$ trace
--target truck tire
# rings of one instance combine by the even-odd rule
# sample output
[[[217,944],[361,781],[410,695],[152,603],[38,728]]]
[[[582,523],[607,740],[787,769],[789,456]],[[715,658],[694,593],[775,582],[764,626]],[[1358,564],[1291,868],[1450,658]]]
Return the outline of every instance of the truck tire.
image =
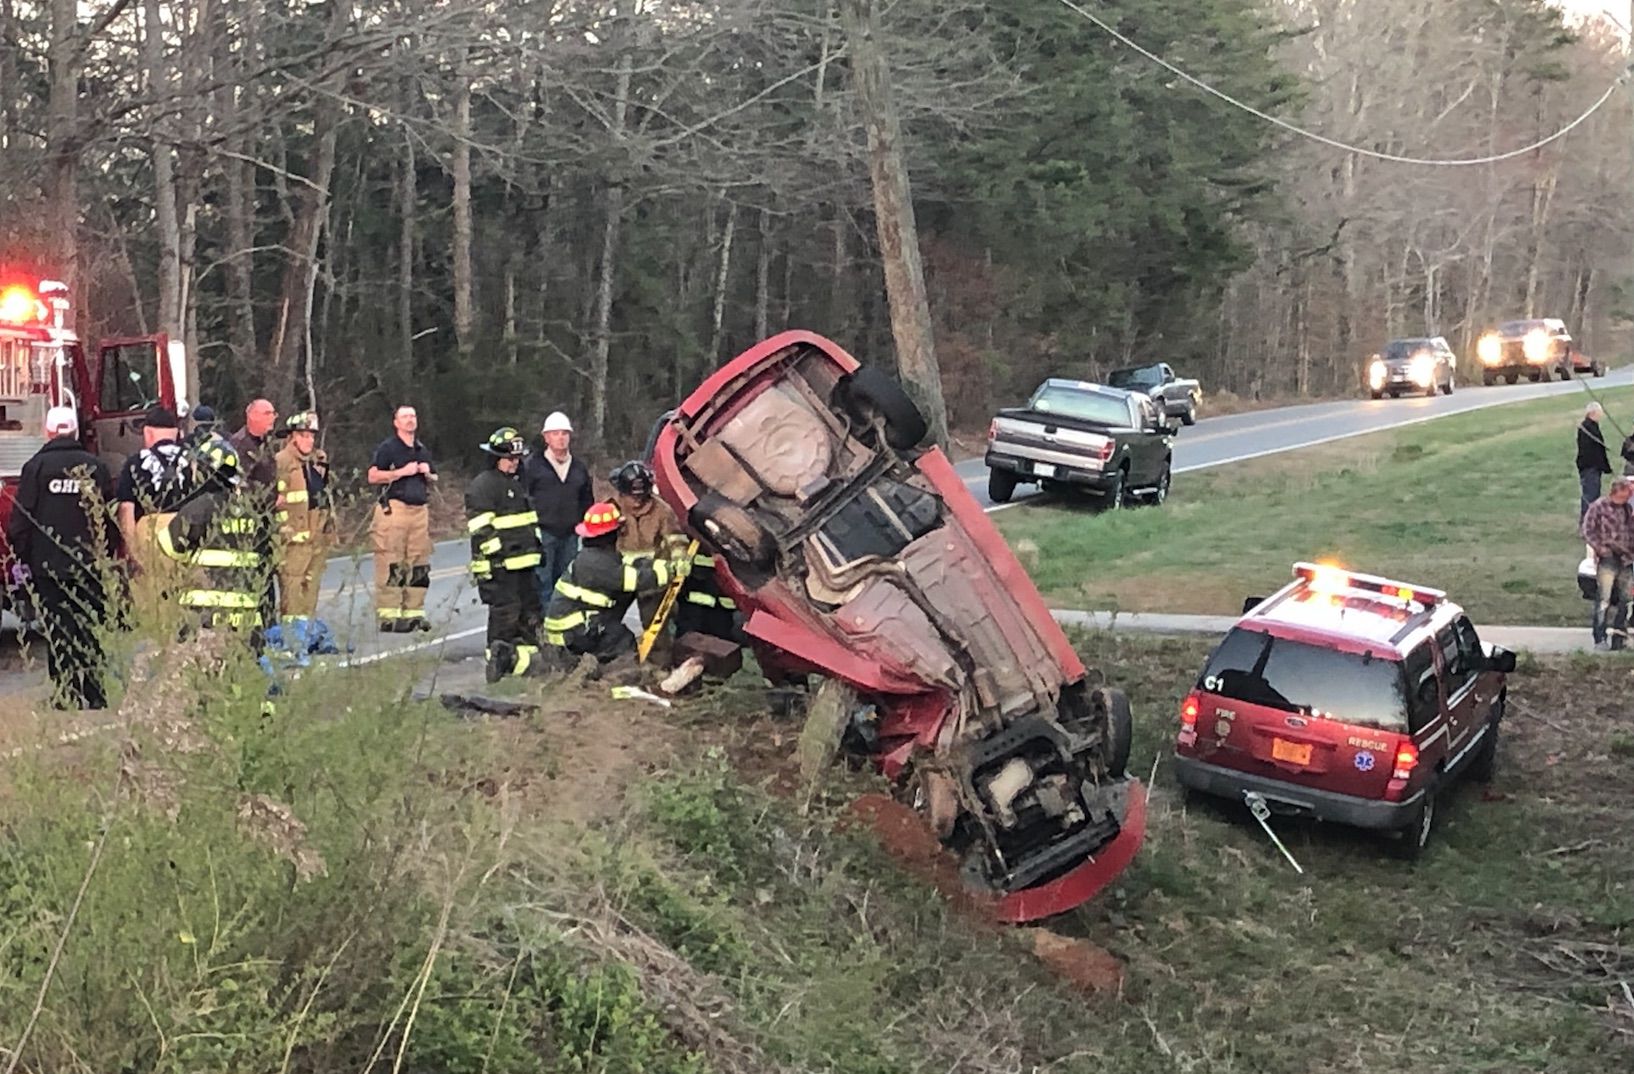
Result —
[[[1119,467],[1113,474],[1113,481],[1107,488],[1102,499],[1102,510],[1119,510],[1126,506],[1128,472],[1126,467]]]
[[[1573,377],[1573,371],[1569,358],[1561,367],[1559,371],[1561,381],[1570,381]]]
[[[1483,373],[1482,378],[1482,382],[1484,386],[1490,387],[1494,385],[1497,379],[1490,373]]]
[[[912,448],[924,439],[929,429],[926,420],[901,385],[895,380],[875,367],[864,366],[840,383],[846,409],[859,420],[868,420],[870,410],[879,415],[884,422],[886,443],[898,451]]]
[[[1607,372],[1606,364],[1602,361],[1596,360],[1592,366],[1592,375],[1596,378],[1600,378],[1605,376]]]
[[[1108,774],[1113,778],[1122,778],[1126,773],[1132,745],[1132,711],[1126,694],[1117,688],[1100,687],[1091,692],[1089,701],[1092,719],[1102,732],[1104,745],[1104,761]]]
[[[1513,385],[1517,383],[1520,375],[1512,372],[1507,375],[1506,380],[1506,384]]]
[[[1441,386],[1442,393],[1449,396],[1453,394],[1455,389],[1454,377],[1450,374],[1445,384]]]
[[[1184,426],[1190,427],[1195,425],[1197,420],[1197,406],[1195,402],[1187,407],[1180,417],[1181,421]]]
[[[988,478],[988,493],[990,500],[998,504],[1008,503],[1011,499],[1017,484],[1016,476],[1010,472],[990,468]]]
[[[1169,494],[1172,477],[1172,463],[1166,459],[1163,469],[1157,482],[1152,488],[1149,501],[1152,506],[1159,506],[1165,503]]]
[[[1413,810],[1408,824],[1404,826],[1390,844],[1392,854],[1401,860],[1414,861],[1419,860],[1429,843],[1434,826],[1436,802],[1435,788],[1433,783],[1423,794],[1417,807]]]
[[[750,575],[763,574],[772,568],[776,555],[776,542],[768,531],[742,506],[715,493],[707,493],[689,512],[689,526],[699,537],[700,543],[723,557],[734,575]]]

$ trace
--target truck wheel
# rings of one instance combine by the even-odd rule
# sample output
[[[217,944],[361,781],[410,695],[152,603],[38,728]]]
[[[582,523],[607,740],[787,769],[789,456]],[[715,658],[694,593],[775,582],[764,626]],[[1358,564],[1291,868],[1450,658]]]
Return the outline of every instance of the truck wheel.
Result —
[[[924,417],[899,383],[875,367],[864,366],[840,383],[846,409],[859,420],[868,421],[870,409],[884,420],[886,444],[897,450],[907,450],[922,442],[928,431],[928,425]]]
[[[1369,394],[1372,400],[1382,400],[1384,396],[1384,392],[1381,390],[1379,391],[1370,391]]]
[[[1448,379],[1441,387],[1442,393],[1449,396],[1453,394],[1455,389],[1455,385],[1453,376],[1449,375]]]
[[[1179,416],[1183,425],[1189,427],[1195,425],[1197,420],[1197,408],[1194,402]]]
[[[1390,845],[1394,856],[1407,861],[1416,861],[1421,857],[1430,840],[1435,818],[1435,791],[1432,787],[1425,790],[1417,807],[1413,810],[1408,824],[1403,827]]]
[[[1103,743],[1103,758],[1108,774],[1113,778],[1121,778],[1126,774],[1132,743],[1132,711],[1126,694],[1121,690],[1109,687],[1099,687],[1090,694],[1089,701],[1093,723],[1101,730]]]
[[[1489,387],[1495,385],[1496,379],[1492,373],[1483,373],[1482,378],[1483,385]]]
[[[1507,375],[1506,380],[1506,384],[1513,385],[1518,382],[1519,376],[1518,374],[1512,372]]]
[[[1560,380],[1565,381],[1571,380],[1573,376],[1573,370],[1569,361],[1559,369],[1560,376]]]
[[[770,533],[742,506],[715,493],[708,493],[689,511],[689,524],[702,543],[724,557],[732,574],[762,574],[772,568],[776,555],[776,544]]]
[[[1592,375],[1596,378],[1600,378],[1605,376],[1607,372],[1607,368],[1604,362],[1600,361],[1595,361],[1592,367]]]
[[[988,478],[988,496],[995,503],[1008,503],[1011,499],[1017,484],[1016,476],[1010,472],[990,468]]]
[[[1542,372],[1537,370],[1533,370],[1528,372],[1528,379],[1533,383],[1538,383],[1542,381],[1544,376]]]
[[[1149,502],[1154,506],[1161,505],[1166,502],[1170,489],[1172,477],[1171,463],[1166,460],[1161,474],[1157,482],[1152,488]]]
[[[1432,380],[1431,384],[1425,389],[1424,394],[1428,397],[1433,398],[1437,395],[1438,389],[1436,383]]]
[[[1113,473],[1112,482],[1107,487],[1103,497],[1103,510],[1118,510],[1126,506],[1127,469],[1121,467]]]

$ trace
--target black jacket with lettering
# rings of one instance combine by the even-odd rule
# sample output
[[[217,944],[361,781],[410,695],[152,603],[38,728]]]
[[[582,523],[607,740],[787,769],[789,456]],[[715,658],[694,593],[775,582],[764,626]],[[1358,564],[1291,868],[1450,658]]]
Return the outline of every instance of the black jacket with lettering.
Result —
[[[118,549],[117,532],[110,509],[113,498],[113,480],[108,466],[71,437],[58,437],[46,443],[22,468],[11,516],[6,527],[12,553],[37,576],[49,576],[64,585],[100,578],[97,555],[109,556]]]
[[[532,571],[540,565],[542,547],[537,516],[517,475],[490,468],[477,477],[467,487],[465,498],[468,531],[471,543],[471,571],[483,603],[493,603],[497,594],[510,591],[496,588],[490,583],[502,571]]]

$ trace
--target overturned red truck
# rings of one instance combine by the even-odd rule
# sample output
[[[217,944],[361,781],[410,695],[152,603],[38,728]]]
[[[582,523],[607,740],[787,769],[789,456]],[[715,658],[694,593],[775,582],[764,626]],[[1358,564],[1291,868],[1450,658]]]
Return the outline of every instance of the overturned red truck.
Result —
[[[963,882],[1004,921],[1031,921],[1069,910],[1091,898],[1126,867],[1144,838],[1145,791],[1126,771],[1132,723],[1127,700],[1119,690],[1089,685],[1084,667],[1014,555],[938,447],[922,447],[926,422],[898,384],[821,336],[795,330],[767,340],[718,369],[665,420],[652,450],[659,493],[719,559],[723,583],[746,613],[745,629],[764,663],[783,673],[821,675],[844,691],[839,732],[847,749],[870,756],[958,858]]]
[[[0,279],[0,563],[10,559],[3,528],[11,513],[21,467],[40,448],[45,411],[52,406],[73,406],[88,446],[117,468],[129,452],[141,448],[143,414],[157,402],[182,411],[187,405],[187,362],[182,344],[163,335],[106,339],[89,358],[72,326],[68,287],[57,281],[28,282]]]

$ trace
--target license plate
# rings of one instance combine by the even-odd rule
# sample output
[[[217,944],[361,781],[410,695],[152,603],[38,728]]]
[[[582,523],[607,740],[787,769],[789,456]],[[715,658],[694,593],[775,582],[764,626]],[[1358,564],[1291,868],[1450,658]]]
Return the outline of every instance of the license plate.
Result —
[[[1297,743],[1279,739],[1273,739],[1271,753],[1274,760],[1301,765],[1309,765],[1313,747],[1309,744]]]
[[[1056,470],[1056,466],[1051,464],[1035,463],[1033,467],[1033,471],[1036,476],[1046,478],[1055,476]]]

